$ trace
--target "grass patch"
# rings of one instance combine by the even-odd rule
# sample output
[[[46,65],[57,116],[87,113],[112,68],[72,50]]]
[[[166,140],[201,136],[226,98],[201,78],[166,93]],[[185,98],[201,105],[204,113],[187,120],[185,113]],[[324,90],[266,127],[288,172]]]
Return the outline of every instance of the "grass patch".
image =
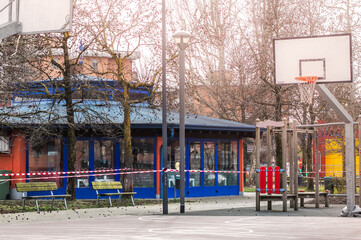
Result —
[[[12,213],[31,212],[37,212],[35,200],[30,200],[26,201],[25,206],[25,210],[22,210],[22,200],[0,200],[0,214]],[[67,201],[68,209],[76,209],[99,208],[106,208],[110,207],[108,199],[101,199],[98,205],[96,204],[96,200],[83,200]],[[132,206],[131,199],[122,199],[121,204],[119,204],[119,199],[112,199],[113,207],[121,207]],[[51,212],[51,200],[38,200],[40,211],[46,211]],[[158,200],[153,200],[135,199],[135,206],[148,205],[158,204],[161,202]],[[64,202],[61,200],[55,200],[54,203],[53,211],[65,210]],[[171,203],[173,201],[168,201]]]
[[[14,213],[29,212],[37,212],[35,200],[27,200],[25,204],[25,210],[22,210],[22,200],[0,200],[0,214]],[[108,198],[100,199],[98,206],[96,203],[96,200],[67,200],[68,209],[78,209],[101,208],[110,208],[109,202]],[[162,204],[162,199],[134,199],[135,206],[140,206],[149,205]],[[118,198],[112,198],[113,208],[119,207],[123,207],[132,206],[131,200],[123,197],[120,204]],[[46,200],[40,199],[38,200],[40,212],[51,212],[51,200]],[[58,211],[65,210],[65,208],[63,200],[54,200],[54,206],[52,211]],[[169,204],[175,203],[179,203],[181,199],[172,199],[167,200]],[[186,198],[185,202],[194,202],[191,200],[187,200]]]
[[[244,192],[255,192],[255,187],[253,188],[247,187],[249,188],[244,188]]]

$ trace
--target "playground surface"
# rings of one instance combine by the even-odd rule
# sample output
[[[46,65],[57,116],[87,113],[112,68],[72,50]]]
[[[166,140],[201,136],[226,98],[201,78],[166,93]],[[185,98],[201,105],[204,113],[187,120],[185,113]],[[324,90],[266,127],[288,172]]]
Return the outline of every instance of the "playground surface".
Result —
[[[186,203],[186,214],[179,214],[179,204],[169,204],[169,215],[162,215],[162,204],[145,206],[103,208],[32,213],[5,214],[0,217],[0,237],[6,239],[108,239],[115,238],[138,239],[169,239],[173,238],[190,239],[206,239],[210,237],[233,239],[242,237],[248,239],[263,239],[267,238],[288,239],[359,239],[359,218],[344,218],[338,217],[344,205],[332,205],[328,208],[322,208],[316,209],[310,204],[306,204],[306,208],[302,208],[298,211],[294,211],[290,207],[288,212],[281,212],[282,204],[274,204],[274,211],[266,211],[266,205],[262,205],[260,213],[255,211],[255,194],[247,192],[245,196],[189,199]]]

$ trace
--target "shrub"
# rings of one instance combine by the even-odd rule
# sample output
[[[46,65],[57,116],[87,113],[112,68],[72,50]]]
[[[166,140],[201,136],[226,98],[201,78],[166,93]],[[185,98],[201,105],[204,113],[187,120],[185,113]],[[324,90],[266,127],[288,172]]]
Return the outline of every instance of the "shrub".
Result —
[[[346,178],[342,177],[333,177],[331,183],[334,189],[334,193],[337,194],[342,194],[346,193]]]

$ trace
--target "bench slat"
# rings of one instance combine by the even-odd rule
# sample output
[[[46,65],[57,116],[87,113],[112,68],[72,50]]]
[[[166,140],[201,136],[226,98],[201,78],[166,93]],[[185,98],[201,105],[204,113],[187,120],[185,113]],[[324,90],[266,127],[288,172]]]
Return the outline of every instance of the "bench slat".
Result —
[[[96,195],[101,196],[112,196],[127,195],[134,195],[138,193],[136,192],[124,192],[126,193],[120,192],[122,193],[99,193]]]
[[[70,194],[67,194],[63,195],[46,195],[32,196],[28,196],[22,198],[31,199],[47,198],[64,198],[71,197],[71,195]]]
[[[24,192],[41,191],[56,191],[58,188],[56,182],[28,182],[26,183],[16,183],[16,188],[18,192]]]
[[[116,182],[117,181],[113,182],[92,182],[92,187],[94,190],[98,190],[115,189],[122,189],[122,185],[121,182]]]
[[[137,192],[121,192],[120,195],[132,195],[137,194]]]
[[[101,196],[118,196],[123,194],[120,193],[99,193],[96,195]]]

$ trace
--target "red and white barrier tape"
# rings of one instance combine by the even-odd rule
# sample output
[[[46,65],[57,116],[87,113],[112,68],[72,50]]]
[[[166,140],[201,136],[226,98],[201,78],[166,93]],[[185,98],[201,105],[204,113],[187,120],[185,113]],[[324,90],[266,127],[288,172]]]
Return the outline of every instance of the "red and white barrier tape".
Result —
[[[123,169],[106,169],[90,170],[65,172],[41,172],[23,173],[14,173],[4,174],[0,174],[0,176],[38,176],[57,175],[78,174],[95,173],[109,172],[124,171],[131,171],[135,169],[129,169],[125,168]]]
[[[158,171],[156,170],[149,170],[145,171],[137,171],[127,172],[109,173],[105,173],[89,174],[83,175],[85,174],[77,175],[62,175],[64,176],[59,175],[43,177],[36,177],[26,178],[6,179],[0,179],[0,182],[12,181],[13,180],[19,181],[24,180],[36,180],[53,179],[72,178],[84,178],[88,177],[105,176],[125,175],[132,174],[136,174],[153,173]]]
[[[180,170],[174,169],[151,170],[147,169],[129,169],[126,168],[122,169],[106,169],[87,171],[83,171],[61,172],[46,172],[24,173],[18,173],[0,174],[0,176],[11,177],[19,177],[24,176],[32,178],[27,178],[5,179],[0,179],[0,181],[22,180],[31,179],[51,179],[73,177],[84,177],[95,176],[116,175],[139,174],[145,173],[166,172],[180,172]],[[185,172],[198,173],[196,172],[202,173],[200,172],[209,173],[248,173],[245,171],[226,171],[218,170],[220,171],[212,170],[185,170]],[[35,178],[31,176],[45,176],[43,177]],[[112,171],[114,173],[108,173]]]
[[[168,172],[180,172],[180,170],[174,169],[151,170],[147,169],[141,169],[126,168],[122,169],[103,169],[84,171],[59,172],[44,172],[22,173],[18,173],[0,174],[0,176],[11,177],[22,177],[20,176],[32,177],[30,178],[3,179],[0,179],[0,182],[7,181],[16,180],[39,179],[51,179],[73,177],[84,177],[95,176],[116,175],[139,174],[145,173]],[[236,174],[244,173],[249,174],[249,171],[235,171],[213,170],[185,170],[185,172],[194,173],[238,173]],[[299,172],[305,174],[316,174],[316,172]],[[35,178],[31,176],[46,176],[44,177]],[[342,172],[344,171],[333,171],[335,173]],[[320,173],[324,173],[327,171],[320,171]]]

